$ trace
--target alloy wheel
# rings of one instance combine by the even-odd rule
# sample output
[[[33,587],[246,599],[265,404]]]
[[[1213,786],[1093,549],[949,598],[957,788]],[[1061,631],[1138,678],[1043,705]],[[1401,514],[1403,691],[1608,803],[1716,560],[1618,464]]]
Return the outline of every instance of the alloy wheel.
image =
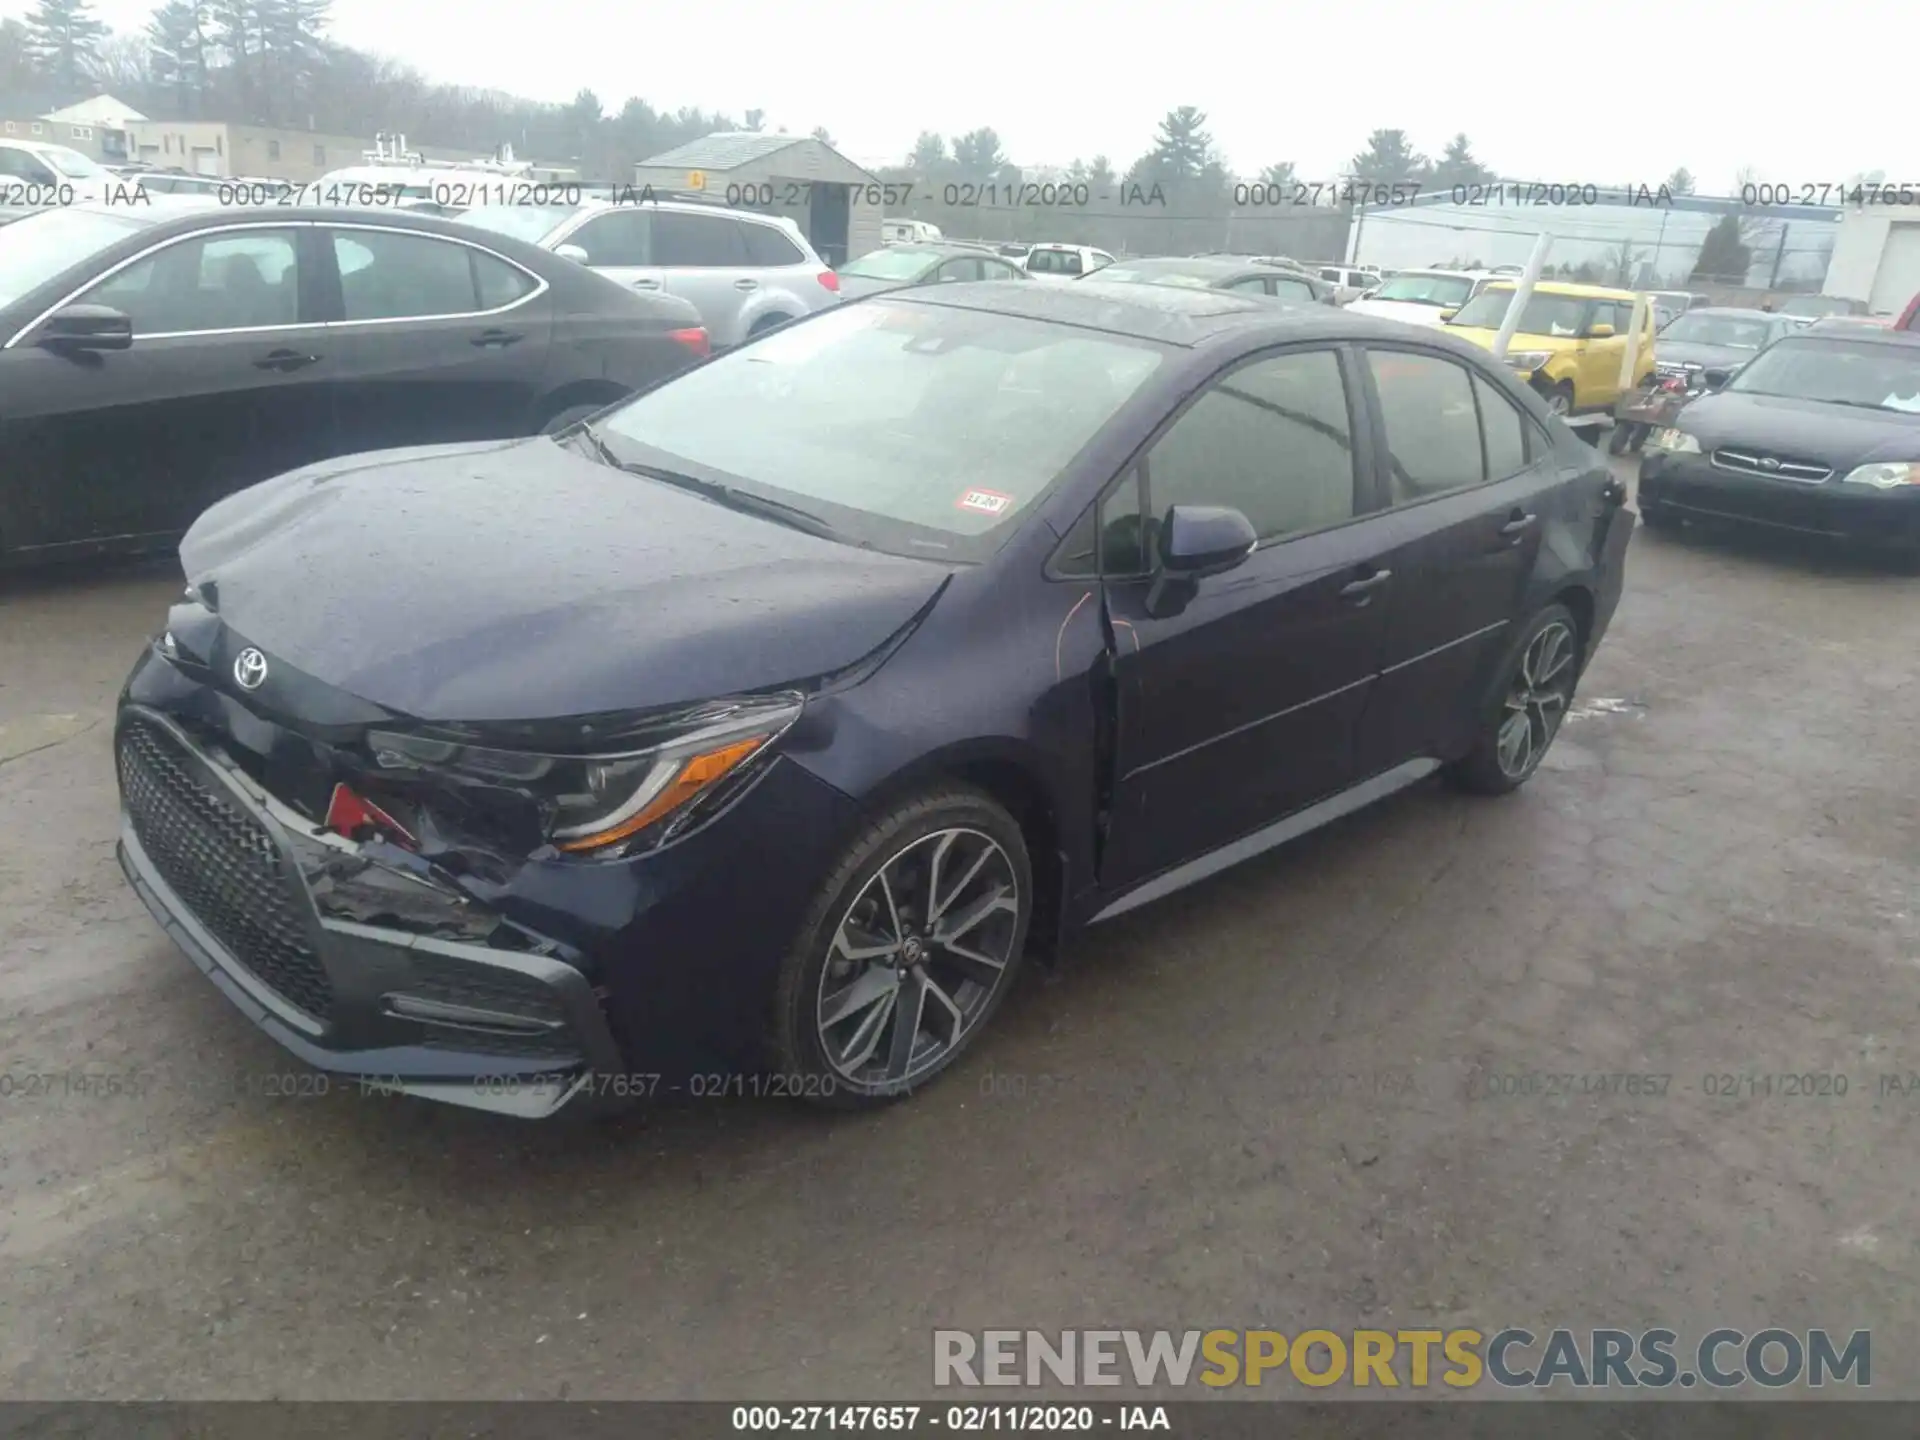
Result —
[[[1556,620],[1542,627],[1523,650],[1504,703],[1495,751],[1502,772],[1511,779],[1523,779],[1538,763],[1565,716],[1574,682],[1575,638],[1569,626]]]
[[[969,1039],[1005,980],[1020,930],[1022,896],[1013,862],[999,843],[978,829],[949,827],[914,840],[887,859],[853,898],[832,935],[816,998],[816,1024],[822,1053],[842,1082],[869,1092],[905,1086],[941,1067]]]

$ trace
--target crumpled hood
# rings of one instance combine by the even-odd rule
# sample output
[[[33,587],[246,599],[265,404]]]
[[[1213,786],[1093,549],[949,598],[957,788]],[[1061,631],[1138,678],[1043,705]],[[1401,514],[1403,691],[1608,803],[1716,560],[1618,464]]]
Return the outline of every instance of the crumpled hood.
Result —
[[[1920,460],[1920,414],[1900,414],[1784,397],[1730,391],[1705,395],[1689,403],[1675,422],[1680,429],[1696,438],[1705,452],[1724,446],[1825,463],[1841,475],[1855,466],[1882,461]]]
[[[189,582],[214,589],[212,603],[229,631],[302,672],[387,709],[439,721],[537,720],[689,703],[810,678],[850,665],[878,648],[930,600],[951,572],[937,563],[883,555],[819,538],[595,462],[547,438],[364,454],[295,471],[229,497],[205,512],[183,540],[180,554]]]

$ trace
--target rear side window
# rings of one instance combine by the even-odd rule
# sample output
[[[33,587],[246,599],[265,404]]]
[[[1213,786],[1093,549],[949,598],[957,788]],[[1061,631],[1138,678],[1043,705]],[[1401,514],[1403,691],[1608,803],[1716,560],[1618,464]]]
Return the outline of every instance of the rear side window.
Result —
[[[1218,505],[1241,509],[1263,541],[1301,533],[1352,518],[1355,513],[1355,471],[1346,392],[1338,358],[1331,350],[1314,350],[1277,356],[1235,369],[1203,393],[1155,444],[1147,456],[1147,489],[1153,517],[1162,517],[1173,505]]]
[[[536,279],[518,267],[476,250],[469,250],[480,310],[491,310],[508,305],[530,293],[536,286]]]
[[[651,214],[635,209],[613,211],[593,218],[560,243],[579,247],[587,252],[587,264],[594,267],[641,267],[653,264],[651,242]]]
[[[1275,277],[1270,279],[1271,293],[1280,298],[1295,300],[1310,301],[1314,299],[1313,288],[1303,281],[1289,278]]]
[[[1408,352],[1368,351],[1368,362],[1376,385],[1387,443],[1392,504],[1406,504],[1482,482],[1485,472],[1478,412],[1469,372],[1459,364],[1434,356]]]
[[[469,248],[440,239],[399,232],[357,231],[333,233],[333,249],[339,269],[344,320],[357,321],[467,314],[479,308]]]
[[[687,268],[712,268],[744,266],[749,263],[742,224],[727,216],[698,214],[661,210],[652,215],[653,264],[664,267]]]
[[[748,262],[754,266],[775,267],[795,266],[803,263],[805,257],[786,235],[774,226],[745,222],[741,222],[741,228],[745,243]]]
[[[1485,447],[1487,476],[1491,479],[1503,479],[1520,472],[1527,467],[1526,420],[1511,401],[1476,373],[1471,379],[1478,404]]]

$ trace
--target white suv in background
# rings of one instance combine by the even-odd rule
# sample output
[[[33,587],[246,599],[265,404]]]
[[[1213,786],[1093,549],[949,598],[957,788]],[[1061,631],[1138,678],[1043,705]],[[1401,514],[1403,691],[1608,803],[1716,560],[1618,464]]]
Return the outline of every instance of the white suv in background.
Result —
[[[1333,265],[1314,266],[1319,277],[1335,287],[1334,303],[1344,306],[1382,283],[1383,279],[1379,272],[1368,268]]]
[[[1075,280],[1114,263],[1114,257],[1108,253],[1088,246],[1048,243],[1034,244],[1019,263],[1033,279],[1052,282]]]
[[[1401,320],[1419,325],[1438,326],[1445,323],[1444,317],[1459,309],[1490,284],[1501,281],[1512,284],[1514,276],[1504,272],[1425,269],[1399,270],[1364,298],[1352,301],[1347,308],[1354,313]]]
[[[525,240],[585,265],[622,284],[647,293],[665,293],[687,300],[698,310],[715,349],[737,345],[756,334],[839,303],[839,281],[791,219],[695,202],[649,200],[639,204],[586,200],[574,205],[477,205],[454,219]]]
[[[45,208],[60,204],[97,202],[107,198],[108,191],[118,186],[131,194],[134,187],[77,150],[56,144],[0,137],[0,208]]]

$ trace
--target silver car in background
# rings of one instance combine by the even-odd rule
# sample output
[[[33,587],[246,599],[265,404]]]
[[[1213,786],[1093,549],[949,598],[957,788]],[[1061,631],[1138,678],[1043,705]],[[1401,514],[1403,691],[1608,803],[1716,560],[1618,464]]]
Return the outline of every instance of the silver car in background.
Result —
[[[737,345],[756,334],[840,303],[839,282],[791,219],[696,202],[646,200],[636,204],[586,198],[577,204],[511,204],[475,206],[456,217],[462,222],[525,240],[575,260],[634,290],[680,297],[696,307],[716,349]]]

